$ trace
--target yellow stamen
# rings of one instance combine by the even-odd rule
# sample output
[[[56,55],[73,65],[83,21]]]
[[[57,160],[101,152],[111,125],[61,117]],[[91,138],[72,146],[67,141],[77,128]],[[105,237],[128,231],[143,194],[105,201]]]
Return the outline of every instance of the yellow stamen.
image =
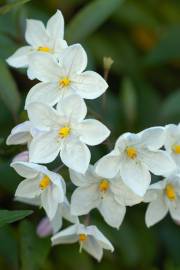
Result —
[[[59,85],[64,88],[65,87],[67,87],[71,82],[69,78],[67,77],[65,77],[59,80]]]
[[[49,177],[45,175],[41,180],[39,184],[40,189],[44,190],[45,189],[50,185],[50,181],[51,182]]]
[[[53,49],[46,47],[40,47],[42,46],[38,47],[37,51],[43,52],[47,52],[51,53],[53,50]]]
[[[137,157],[137,151],[135,147],[127,147],[126,150],[127,154],[129,158],[134,159]]]
[[[180,154],[180,145],[173,145],[172,148],[173,152],[176,154]]]
[[[59,129],[59,135],[61,138],[65,138],[69,136],[70,134],[71,128],[67,126],[65,126]]]
[[[176,195],[174,187],[172,184],[167,184],[165,188],[165,193],[169,200],[175,200],[176,199]]]
[[[106,192],[109,188],[109,184],[108,180],[104,179],[100,181],[102,182],[99,183],[99,190],[102,192]]]
[[[79,234],[79,241],[82,242],[86,241],[88,236],[85,234]]]

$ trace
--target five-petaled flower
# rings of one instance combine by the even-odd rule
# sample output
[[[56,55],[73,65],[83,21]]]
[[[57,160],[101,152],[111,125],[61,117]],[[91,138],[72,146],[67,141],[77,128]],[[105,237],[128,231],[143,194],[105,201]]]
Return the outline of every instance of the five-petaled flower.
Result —
[[[176,163],[178,167],[179,165],[180,167],[180,124],[177,125],[173,124],[168,124],[170,125],[165,126],[166,135],[165,140],[165,148],[168,153],[170,153],[171,156]]]

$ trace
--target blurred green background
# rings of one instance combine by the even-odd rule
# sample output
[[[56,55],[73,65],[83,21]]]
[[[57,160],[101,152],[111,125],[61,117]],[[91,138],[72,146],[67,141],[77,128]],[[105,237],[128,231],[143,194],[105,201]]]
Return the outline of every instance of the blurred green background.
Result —
[[[164,220],[150,229],[146,228],[144,221],[146,205],[139,205],[127,209],[127,215],[119,231],[107,226],[98,213],[93,210],[91,220],[107,235],[115,247],[115,252],[112,254],[106,253],[100,265],[85,253],[79,254],[77,245],[50,247],[50,238],[41,239],[36,236],[36,227],[39,221],[44,214],[42,210],[13,201],[13,195],[20,178],[8,165],[17,153],[24,149],[24,146],[15,146],[7,147],[5,143],[6,138],[10,131],[16,124],[26,120],[26,114],[23,110],[25,97],[30,88],[36,83],[27,79],[25,70],[17,70],[9,68],[4,60],[9,56],[19,47],[24,44],[25,18],[33,18],[45,21],[54,14],[57,8],[63,12],[66,24],[65,37],[69,44],[77,42],[81,43],[87,51],[89,59],[88,68],[95,70],[103,75],[103,56],[110,56],[114,61],[108,79],[109,86],[104,103],[102,98],[88,102],[89,110],[89,115],[100,116],[101,120],[113,131],[110,140],[110,148],[118,136],[125,131],[135,132],[151,126],[172,123],[178,123],[180,118],[180,0],[98,0],[94,1],[78,0],[32,0],[4,1],[0,0],[0,205],[1,209],[18,210],[33,209],[34,213],[24,220],[2,227],[4,220],[0,216],[0,270],[77,270],[81,269],[90,270],[94,269],[101,270],[113,269],[154,270],[160,269],[171,270],[180,270],[180,228],[168,217]],[[92,148],[92,163],[108,151],[104,145],[99,147]],[[68,181],[67,171],[63,173]]]

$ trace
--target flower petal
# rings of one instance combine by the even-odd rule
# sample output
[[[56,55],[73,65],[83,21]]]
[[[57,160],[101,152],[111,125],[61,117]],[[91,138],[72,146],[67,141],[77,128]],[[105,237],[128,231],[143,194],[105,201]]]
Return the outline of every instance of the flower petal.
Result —
[[[65,69],[67,73],[70,77],[75,73],[80,73],[85,70],[85,69],[87,65],[87,55],[85,51],[81,45],[79,44],[74,44],[65,49],[61,57],[62,62]]]
[[[120,174],[124,183],[133,191],[138,195],[143,197],[148,188],[150,184],[151,178],[151,176],[146,165],[143,164],[135,160],[127,159],[126,160],[122,160],[120,172]]]
[[[38,20],[30,19],[28,19],[27,22],[25,36],[26,41],[35,48],[38,48],[40,46],[46,45],[48,41],[48,37],[46,31],[46,30],[42,22]]]
[[[103,124],[99,121],[94,119],[89,119],[82,121],[78,126],[78,131],[80,135],[80,140],[85,143],[92,146],[95,145],[97,145],[101,143],[109,136],[110,132],[110,130]]]
[[[77,186],[83,187],[96,182],[96,179],[98,183],[99,182],[99,178],[94,174],[94,166],[90,165],[89,164],[88,170],[83,174],[77,172],[73,170],[69,169],[70,177],[73,184]]]
[[[161,220],[167,215],[168,211],[168,209],[164,201],[162,195],[155,200],[151,202],[148,206],[145,217],[145,221],[148,228],[149,227],[157,223]]]
[[[85,187],[76,188],[72,195],[71,200],[71,212],[73,215],[77,215],[77,216],[86,214],[88,213],[94,208],[98,205],[99,199],[98,188],[97,184],[92,184]]]
[[[59,101],[60,97],[60,90],[57,83],[46,83],[42,82],[35,85],[35,86],[31,88],[26,98],[25,106],[25,110],[29,104],[35,102],[41,102],[50,106],[53,106]]]
[[[164,145],[165,137],[165,131],[164,127],[153,127],[146,129],[138,134],[141,138],[141,143],[146,146],[152,150],[156,150],[160,148]]]
[[[84,250],[92,256],[99,261],[102,259],[103,254],[103,250],[101,246],[99,244],[96,239],[91,236],[83,243],[83,246],[82,246]]]
[[[47,32],[51,38],[52,39],[56,40],[57,37],[63,39],[64,35],[64,19],[62,14],[60,10],[57,10],[55,14],[48,20],[47,25]]]
[[[79,141],[75,140],[72,140],[70,141],[64,145],[60,153],[60,157],[61,157],[63,163],[68,167],[78,172],[83,173],[87,170],[90,160],[91,155],[89,150],[87,146],[83,143]]]
[[[46,132],[44,133],[39,135],[35,138],[33,140],[30,145],[29,152],[29,158],[30,162],[39,163],[48,163],[53,161],[57,156],[60,150],[60,143],[57,139],[57,135],[53,132]]]
[[[25,144],[29,142],[32,138],[31,133],[32,123],[30,121],[26,121],[22,123],[13,128],[10,135],[8,137],[6,141],[6,144],[9,145]]]
[[[174,202],[170,202],[169,205],[169,210],[171,217],[175,220],[180,220],[180,200],[179,195]]]
[[[29,163],[31,162],[25,162],[20,161],[16,162],[12,162],[10,166],[14,168],[17,173],[21,176],[25,178],[33,178],[37,176],[39,172],[39,169],[41,166],[37,164]]]
[[[78,225],[74,224],[76,225],[73,225],[63,230],[56,234],[51,238],[52,244],[53,246],[59,244],[67,244],[74,243],[78,241],[78,237],[77,232]]]
[[[45,209],[46,213],[50,220],[52,220],[54,217],[57,211],[58,207],[58,201],[55,199],[54,198],[51,187],[48,188],[41,193],[41,199],[42,207]]]
[[[118,229],[120,226],[124,218],[126,210],[126,207],[121,205],[116,202],[111,192],[108,192],[101,201],[100,205],[98,207],[99,210],[107,224]]]
[[[40,195],[41,191],[39,188],[38,177],[37,177],[33,179],[27,179],[21,182],[18,186],[15,193],[15,197],[19,197],[31,199],[31,198],[35,198],[35,197]]]
[[[8,58],[6,60],[9,65],[16,68],[27,67],[29,63],[29,56],[32,52],[32,47],[30,46],[25,46],[20,48],[15,52],[15,53]]]
[[[98,97],[104,93],[108,87],[108,85],[104,79],[97,73],[92,71],[85,71],[84,73],[77,75],[76,76],[73,81],[72,83],[72,87],[77,91],[75,92],[83,98],[90,99],[94,99]]]

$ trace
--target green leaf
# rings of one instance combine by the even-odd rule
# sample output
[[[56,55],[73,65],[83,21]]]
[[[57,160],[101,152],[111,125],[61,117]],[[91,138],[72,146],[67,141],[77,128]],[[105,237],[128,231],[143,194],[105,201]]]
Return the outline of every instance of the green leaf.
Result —
[[[21,100],[20,95],[17,88],[16,84],[10,72],[9,71],[7,66],[4,61],[0,59],[0,97],[14,117],[17,113],[19,109]]]
[[[45,260],[49,252],[50,248],[50,243],[49,239],[39,239],[35,232],[35,227],[28,221],[23,221],[20,225],[20,237],[21,257],[21,263],[22,267],[21,270],[39,270],[45,264]]]
[[[84,39],[97,29],[97,28],[105,22],[123,1],[124,0],[97,0],[92,2],[83,8],[72,20],[67,27],[66,35],[66,39],[70,42],[78,42]]]
[[[13,2],[5,5],[0,8],[0,15],[6,14],[8,12],[17,7],[19,7],[19,6],[24,4],[30,1],[31,0],[17,0]]]
[[[9,223],[13,223],[14,222],[22,219],[28,216],[34,212],[31,210],[11,210],[13,211],[7,210],[0,210],[0,227],[2,227],[7,224]]]

